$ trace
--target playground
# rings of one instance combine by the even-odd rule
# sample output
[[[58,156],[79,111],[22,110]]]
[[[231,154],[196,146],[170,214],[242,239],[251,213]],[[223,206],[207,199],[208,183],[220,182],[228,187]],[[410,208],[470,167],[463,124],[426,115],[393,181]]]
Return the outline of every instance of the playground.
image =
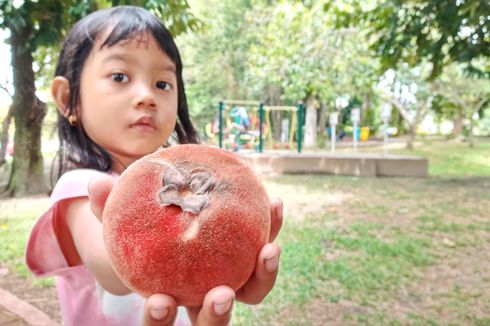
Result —
[[[429,163],[427,159],[411,154],[402,155],[389,153],[389,148],[398,148],[401,144],[399,139],[395,140],[389,138],[389,127],[388,122],[391,115],[391,110],[383,110],[380,115],[384,123],[383,128],[383,139],[369,141],[369,127],[359,128],[360,109],[353,109],[351,113],[352,135],[348,141],[339,142],[346,135],[336,131],[336,127],[339,118],[337,112],[331,112],[328,131],[329,137],[328,144],[330,149],[318,150],[304,150],[303,145],[304,106],[301,102],[296,106],[268,106],[256,101],[230,100],[219,101],[217,119],[206,126],[206,135],[211,144],[237,152],[249,163],[253,166],[257,173],[266,175],[311,173],[320,174],[343,175],[371,177],[384,176],[427,177]],[[277,126],[273,126],[271,112],[281,112],[281,123]],[[278,133],[279,137],[273,137],[274,128],[280,129]],[[370,148],[378,148],[382,147],[382,151],[369,152]]]
[[[304,110],[303,105],[299,103],[297,106],[270,106],[258,101],[236,100],[224,100],[219,102],[217,117],[214,122],[206,124],[206,137],[214,145],[237,152],[242,151],[248,152],[250,151],[262,153],[265,148],[270,149],[296,150],[301,153],[302,147],[302,138],[301,129],[297,126],[303,124],[304,114]],[[280,126],[275,127],[280,133],[280,140],[274,140],[273,136],[271,112],[282,112]]]

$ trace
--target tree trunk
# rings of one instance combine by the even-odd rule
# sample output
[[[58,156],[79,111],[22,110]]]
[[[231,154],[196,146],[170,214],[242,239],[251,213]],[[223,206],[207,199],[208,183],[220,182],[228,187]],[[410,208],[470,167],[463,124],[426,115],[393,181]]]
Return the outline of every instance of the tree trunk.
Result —
[[[282,131],[281,124],[283,116],[283,112],[279,111],[272,111],[271,114],[272,122],[271,120],[272,135],[274,142],[281,142],[281,135]],[[281,90],[279,86],[273,85],[268,88],[268,92],[269,94],[268,99],[268,103],[273,106],[275,105],[279,105],[280,101],[280,94]]]
[[[225,64],[225,69],[227,78],[228,86],[228,93],[229,99],[234,100],[239,99],[240,97],[238,93],[239,93],[238,87],[233,69],[231,62],[231,59],[229,54],[228,57],[227,55],[228,60]]]
[[[403,117],[398,110],[397,112],[396,110],[396,123],[397,133],[398,135],[402,135],[406,132],[405,121]]]
[[[6,161],[6,157],[7,149],[9,141],[9,130],[12,117],[13,110],[13,106],[11,105],[8,110],[8,112],[2,123],[2,132],[0,140],[0,166],[4,164]]]
[[[457,138],[462,135],[463,129],[464,117],[463,108],[460,108],[455,119],[453,121],[453,128],[451,136],[451,138]]]
[[[406,147],[407,149],[412,151],[414,149],[414,145],[416,134],[416,129],[418,124],[411,124],[408,131],[407,136]]]
[[[305,131],[304,144],[305,148],[313,148],[317,146],[316,141],[317,119],[317,111],[314,105],[314,97],[310,95],[306,101],[306,110],[305,127]]]
[[[366,122],[365,122],[367,114],[368,111],[371,106],[372,99],[372,95],[371,93],[366,91],[364,94],[363,99],[361,106],[360,115],[360,126],[365,126]]]
[[[482,107],[486,104],[488,100],[487,98],[483,98],[474,106],[473,110],[471,110],[469,118],[470,120],[470,124],[468,134],[468,139],[469,147],[473,148],[475,144],[474,141],[474,136],[473,132],[475,121],[474,122],[474,117],[475,113],[479,112]]]
[[[474,123],[474,119],[472,115],[470,118],[470,124],[468,132],[468,143],[470,148],[473,148],[474,146],[474,137],[473,133]]]
[[[274,142],[280,142],[281,140],[281,136],[282,130],[281,126],[282,120],[282,113],[284,112],[278,111],[272,111],[271,114],[272,119],[271,124],[272,124],[271,128],[273,133],[272,134]]]
[[[321,102],[320,107],[319,130],[320,134],[326,136],[327,134],[327,128],[326,128],[328,117],[328,107],[326,103],[325,102]]]
[[[48,189],[47,183],[44,176],[44,167],[41,149],[41,132],[42,122],[46,113],[46,105],[36,97],[35,93],[34,72],[32,67],[33,61],[32,55],[28,39],[32,27],[28,25],[18,30],[11,30],[11,46],[12,56],[13,78],[15,92],[12,105],[15,122],[15,130],[14,139],[15,149],[13,159],[12,168],[8,185],[6,191],[9,196],[16,197],[32,194],[46,193]]]

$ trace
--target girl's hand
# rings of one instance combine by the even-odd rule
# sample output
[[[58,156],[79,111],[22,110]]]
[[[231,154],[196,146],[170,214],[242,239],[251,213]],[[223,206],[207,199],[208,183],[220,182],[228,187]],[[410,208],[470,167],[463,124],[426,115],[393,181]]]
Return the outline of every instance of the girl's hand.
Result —
[[[271,201],[271,228],[269,238],[269,243],[263,247],[258,256],[254,272],[251,277],[236,293],[236,300],[249,304],[258,304],[265,298],[272,289],[276,280],[279,266],[280,248],[277,244],[272,243],[281,229],[283,217],[283,204],[281,200],[274,197]],[[211,290],[206,296],[202,307],[187,307],[188,313],[193,325],[227,325],[231,317],[231,308],[235,295],[234,291],[230,288],[226,286],[220,286]],[[220,311],[224,314],[219,316],[216,311]]]
[[[283,220],[283,202],[278,198],[273,198],[271,201],[271,228],[269,238],[269,242],[263,247],[258,256],[254,272],[248,282],[238,290],[236,296],[237,300],[241,301],[248,304],[257,304],[261,302],[273,288],[278,273],[279,261],[281,251],[279,246],[273,242],[281,229]]]
[[[224,286],[219,286],[207,292],[202,306],[198,307],[186,308],[193,326],[222,326],[229,325],[232,313],[232,307],[235,296],[234,292],[231,288]],[[174,299],[170,296],[162,294],[156,294],[149,297],[146,301],[143,314],[143,326],[172,325],[176,314],[176,304]]]

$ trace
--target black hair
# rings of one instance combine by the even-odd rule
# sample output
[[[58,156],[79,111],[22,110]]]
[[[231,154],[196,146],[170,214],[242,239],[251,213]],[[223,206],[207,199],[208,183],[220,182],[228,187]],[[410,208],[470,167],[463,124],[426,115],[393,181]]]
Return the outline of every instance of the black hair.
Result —
[[[58,133],[60,144],[58,155],[58,172],[56,178],[60,177],[64,172],[74,168],[90,168],[106,172],[112,169],[111,157],[107,151],[91,140],[85,132],[81,123],[71,125],[66,117],[72,115],[79,116],[77,109],[80,103],[80,84],[82,69],[97,40],[110,27],[114,26],[111,32],[103,42],[101,47],[108,46],[109,47],[147,32],[154,37],[162,51],[166,53],[175,64],[176,70],[178,101],[177,120],[174,130],[177,143],[199,143],[199,137],[190,120],[182,75],[182,64],[180,54],[171,34],[157,17],[145,9],[133,6],[119,6],[93,12],[76,23],[65,38],[56,67],[55,76],[64,76],[69,82],[70,97],[66,115],[62,115],[58,110]]]

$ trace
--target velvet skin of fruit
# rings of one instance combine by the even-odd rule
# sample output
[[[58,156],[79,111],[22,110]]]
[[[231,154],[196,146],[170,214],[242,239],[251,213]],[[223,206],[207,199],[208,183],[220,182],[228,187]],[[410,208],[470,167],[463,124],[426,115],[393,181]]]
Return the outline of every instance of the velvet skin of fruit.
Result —
[[[161,293],[173,296],[179,305],[197,306],[202,304],[205,294],[214,287],[225,284],[236,290],[246,282],[253,272],[258,254],[268,239],[270,228],[270,203],[268,195],[253,171],[233,154],[224,150],[203,145],[176,145],[148,155],[135,162],[121,174],[107,200],[102,218],[104,241],[115,272],[130,289],[144,296]]]

